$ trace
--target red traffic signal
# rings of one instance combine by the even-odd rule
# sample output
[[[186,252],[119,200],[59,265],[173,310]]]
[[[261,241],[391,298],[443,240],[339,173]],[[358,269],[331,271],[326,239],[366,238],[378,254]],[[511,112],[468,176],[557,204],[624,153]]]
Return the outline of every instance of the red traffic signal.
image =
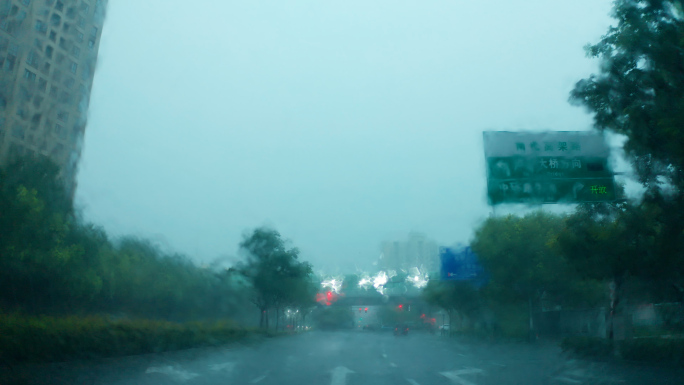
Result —
[[[398,307],[399,309],[403,309],[403,304],[399,304]]]
[[[368,309],[367,307],[363,310],[365,310],[365,313],[367,313]]]

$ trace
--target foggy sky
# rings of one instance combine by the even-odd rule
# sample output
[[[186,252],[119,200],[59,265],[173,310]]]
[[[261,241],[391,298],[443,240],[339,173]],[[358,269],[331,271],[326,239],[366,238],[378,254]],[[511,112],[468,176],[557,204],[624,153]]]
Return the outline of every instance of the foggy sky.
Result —
[[[443,244],[469,241],[474,227],[492,212],[487,205],[482,130],[586,130],[591,128],[591,116],[566,101],[575,82],[597,71],[597,62],[584,57],[583,45],[597,41],[610,25],[610,0],[550,1],[546,0],[506,1],[232,1],[122,0],[109,3],[95,76],[76,199],[88,220],[103,225],[112,235],[131,234],[149,237],[202,263],[223,255],[235,255],[243,231],[262,225],[273,226],[302,250],[302,258],[323,269],[367,268],[378,258],[380,242],[417,230]]]

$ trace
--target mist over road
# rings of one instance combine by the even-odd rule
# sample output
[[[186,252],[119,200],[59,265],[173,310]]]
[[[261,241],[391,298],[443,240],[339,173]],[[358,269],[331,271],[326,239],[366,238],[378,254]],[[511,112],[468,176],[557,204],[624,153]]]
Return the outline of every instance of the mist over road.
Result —
[[[421,333],[411,333],[405,337],[394,337],[391,333],[350,331],[330,332],[317,332],[272,339],[257,343],[236,345],[220,348],[209,348],[91,362],[44,365],[26,369],[34,377],[22,383],[39,384],[153,385],[166,384],[208,385],[213,384],[305,385],[384,384],[430,385],[435,384],[485,385],[492,384],[684,384],[684,370],[618,365],[577,360],[563,356],[557,346],[543,343],[535,345],[474,342],[460,342],[456,339]]]

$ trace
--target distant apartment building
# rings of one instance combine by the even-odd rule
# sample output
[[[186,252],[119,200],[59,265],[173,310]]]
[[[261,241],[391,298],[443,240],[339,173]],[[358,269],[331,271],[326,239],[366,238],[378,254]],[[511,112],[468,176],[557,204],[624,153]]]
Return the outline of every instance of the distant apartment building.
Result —
[[[432,241],[424,235],[419,233],[410,233],[406,240],[386,241],[381,244],[381,257],[378,263],[379,267],[384,270],[403,270],[407,271],[414,267],[422,268],[422,272],[434,272],[439,270],[439,248],[436,242]]]
[[[0,164],[4,164],[14,156],[42,154],[48,156],[58,164],[69,191],[73,194],[77,168],[81,152],[87,117],[87,112],[107,0],[0,0]]]

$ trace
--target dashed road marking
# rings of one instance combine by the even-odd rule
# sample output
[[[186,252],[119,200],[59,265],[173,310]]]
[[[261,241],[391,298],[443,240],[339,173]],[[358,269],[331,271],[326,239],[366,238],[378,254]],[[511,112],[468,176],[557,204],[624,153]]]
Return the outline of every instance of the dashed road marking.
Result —
[[[270,371],[267,371],[265,374],[250,381],[250,383],[254,384],[259,382],[261,381],[267,377]]]
[[[210,369],[215,371],[219,371],[223,370],[227,371],[231,371],[234,369],[235,363],[233,362],[226,362],[228,363],[216,364],[210,365]]]
[[[199,374],[194,373],[178,369],[171,366],[166,366],[162,367],[151,367],[146,370],[145,374],[154,373],[161,373],[180,381],[186,381],[194,378],[199,376]]]
[[[415,381],[416,380],[410,379],[406,379],[408,383],[409,382],[412,385],[421,385]]]
[[[470,374],[482,373],[483,371],[481,369],[473,368],[466,369],[458,370],[447,372],[438,373],[449,379],[455,383],[463,385],[476,385],[471,382],[460,377],[460,376]]]
[[[390,363],[390,366],[392,367],[396,367],[398,366],[394,363]]]
[[[565,377],[562,377],[558,376],[560,377],[555,377],[556,380],[567,383],[572,384],[580,384],[583,382],[576,380]]]

